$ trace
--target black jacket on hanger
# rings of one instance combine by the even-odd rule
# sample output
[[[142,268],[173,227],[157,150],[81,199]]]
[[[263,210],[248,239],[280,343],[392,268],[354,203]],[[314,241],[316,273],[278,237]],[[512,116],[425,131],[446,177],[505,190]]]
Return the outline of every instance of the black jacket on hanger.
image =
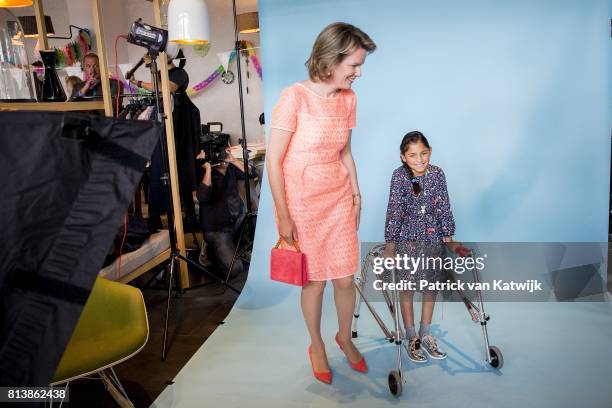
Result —
[[[198,153],[199,145],[199,138],[201,131],[200,111],[189,98],[186,93],[175,93],[174,98],[173,123],[174,127],[177,166],[181,199],[189,218],[195,219],[192,191],[197,190],[199,184],[196,179],[196,157]]]

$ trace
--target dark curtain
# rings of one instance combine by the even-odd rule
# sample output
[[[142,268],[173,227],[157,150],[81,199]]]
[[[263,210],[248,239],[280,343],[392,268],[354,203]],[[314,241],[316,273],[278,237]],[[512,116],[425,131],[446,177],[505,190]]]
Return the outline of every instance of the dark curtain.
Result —
[[[186,217],[185,230],[190,231],[194,229],[197,225],[197,221],[193,199],[192,191],[197,190],[200,181],[196,179],[196,157],[198,153],[199,145],[199,137],[201,130],[200,111],[185,93],[178,93],[174,95],[175,99],[175,105],[173,113],[173,118],[179,187],[182,204],[184,208]]]
[[[160,134],[160,124],[148,121],[127,121],[87,114],[44,112],[0,112],[0,170],[4,184],[0,198],[0,386],[43,386],[49,384],[73,331],[115,234]]]

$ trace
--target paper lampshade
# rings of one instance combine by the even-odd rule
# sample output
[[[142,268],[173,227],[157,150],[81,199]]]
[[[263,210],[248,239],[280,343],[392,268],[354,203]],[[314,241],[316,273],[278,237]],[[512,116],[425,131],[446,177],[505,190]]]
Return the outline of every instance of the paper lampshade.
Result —
[[[210,23],[208,9],[205,0],[171,0],[168,9],[167,22],[168,20],[168,40],[174,42],[182,44],[205,44],[210,42]]]
[[[19,19],[24,31],[24,37],[32,38],[38,36],[38,31],[37,24],[35,16],[20,16]],[[45,15],[45,23],[46,31],[48,36],[54,35],[54,28],[50,16]]]
[[[258,12],[249,12],[247,13],[240,14],[237,16],[238,20],[238,28],[240,33],[254,33],[260,31],[259,24],[258,16]]]

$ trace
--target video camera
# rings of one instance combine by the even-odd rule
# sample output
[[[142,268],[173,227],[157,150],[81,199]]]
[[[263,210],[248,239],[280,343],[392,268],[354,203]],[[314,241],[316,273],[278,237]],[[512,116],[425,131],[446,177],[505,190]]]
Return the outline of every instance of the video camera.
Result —
[[[199,150],[203,150],[205,153],[205,159],[198,159],[202,162],[210,162],[212,166],[223,162],[227,157],[226,149],[229,145],[230,134],[222,133],[222,123],[218,122],[208,122],[207,124],[201,125],[201,133],[199,143]]]

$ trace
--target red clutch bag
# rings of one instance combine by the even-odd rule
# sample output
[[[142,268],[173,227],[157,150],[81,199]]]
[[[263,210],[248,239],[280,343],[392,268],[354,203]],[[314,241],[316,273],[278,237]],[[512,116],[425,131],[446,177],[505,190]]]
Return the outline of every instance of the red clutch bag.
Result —
[[[275,246],[271,251],[270,270],[270,275],[271,279],[276,281],[290,284],[298,286],[303,286],[308,282],[307,273],[307,267],[305,254],[300,251],[297,241],[294,241],[294,245],[297,251],[279,248],[281,243],[280,237]]]

